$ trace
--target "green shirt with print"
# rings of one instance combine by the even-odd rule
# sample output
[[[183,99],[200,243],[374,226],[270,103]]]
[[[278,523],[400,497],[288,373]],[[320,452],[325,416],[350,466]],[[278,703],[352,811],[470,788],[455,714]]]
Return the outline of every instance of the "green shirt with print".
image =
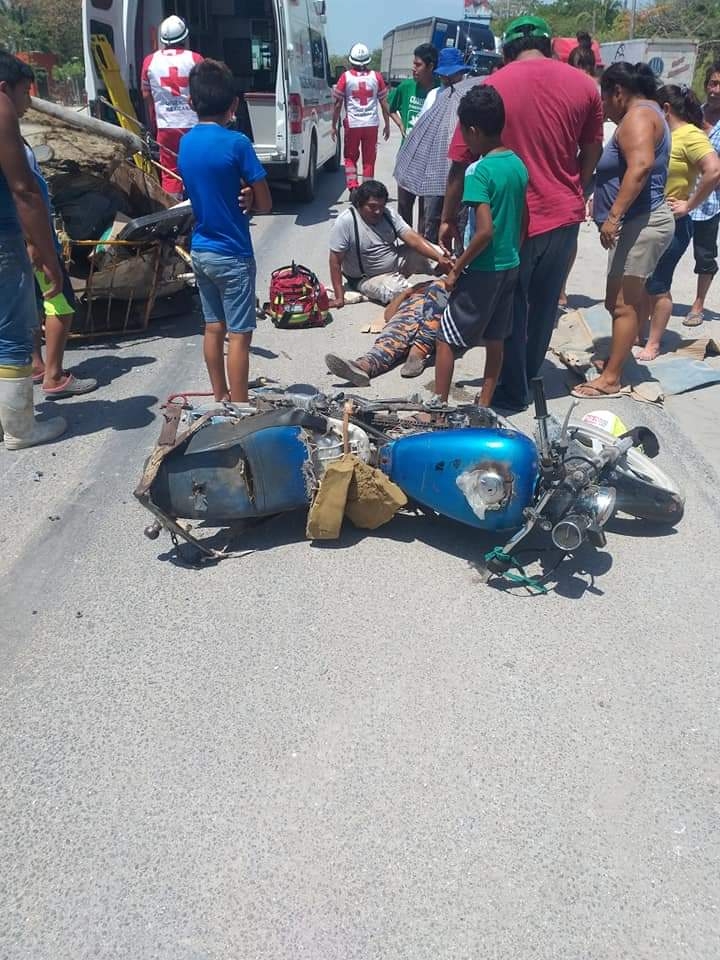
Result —
[[[422,108],[429,91],[424,88],[412,78],[404,79],[389,93],[388,104],[390,113],[399,113],[406,134],[412,129]]]
[[[526,201],[526,192],[529,178],[527,169],[519,157],[508,148],[487,155],[468,167],[465,176],[463,200],[470,208],[465,242],[466,246],[474,235],[476,221],[474,207],[479,204],[489,204],[493,225],[493,236],[487,247],[466,267],[474,271],[497,272],[512,269],[518,266],[520,261],[521,230]]]

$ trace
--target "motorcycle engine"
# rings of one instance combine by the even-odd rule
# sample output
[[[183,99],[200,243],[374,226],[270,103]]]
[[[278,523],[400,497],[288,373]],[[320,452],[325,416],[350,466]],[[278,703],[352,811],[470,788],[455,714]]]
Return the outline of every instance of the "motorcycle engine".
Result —
[[[322,476],[330,463],[340,460],[343,455],[343,424],[339,419],[327,418],[328,428],[325,433],[313,432],[311,441],[312,461],[318,477]],[[349,451],[365,463],[371,462],[371,445],[368,435],[358,426],[352,423],[348,425]]]

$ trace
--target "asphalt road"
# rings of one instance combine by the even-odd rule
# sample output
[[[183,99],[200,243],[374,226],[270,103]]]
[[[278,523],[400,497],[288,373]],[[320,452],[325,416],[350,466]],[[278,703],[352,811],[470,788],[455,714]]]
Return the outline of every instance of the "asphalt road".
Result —
[[[2,451],[0,710],[0,956],[5,960],[296,960],[468,960],[482,957],[521,960],[708,960],[718,955],[718,635],[712,600],[718,551],[717,422],[720,388],[710,388],[656,410],[621,399],[615,408],[629,424],[648,423],[663,440],[662,463],[687,491],[687,516],[677,531],[658,531],[628,520],[613,523],[606,551],[587,550],[554,573],[550,596],[531,598],[483,584],[477,564],[490,542],[452,523],[402,517],[372,535],[346,529],[339,544],[310,545],[300,516],[275,520],[245,538],[251,555],[199,571],[174,564],[168,539],[150,542],[141,535],[148,518],[130,495],[158,432],[158,404],[173,390],[205,387],[197,316],[158,323],[143,337],[73,346],[69,362],[103,386],[85,399],[59,402],[72,427],[61,443],[13,454]],[[371,340],[359,331],[373,311],[365,305],[342,310],[326,330],[281,333],[265,323],[255,336],[253,374],[329,387],[325,352],[361,353]],[[272,268],[296,258],[324,272],[328,222],[341,208],[342,178],[326,175],[317,202],[301,209],[278,191],[275,214],[254,226],[262,291]],[[601,294],[603,261],[595,235],[587,227],[569,292],[596,300]],[[392,373],[372,387],[380,395],[408,393],[408,384]],[[553,408],[567,403],[562,376],[548,372]],[[459,380],[476,379],[481,369],[477,350],[459,366]],[[685,303],[693,280],[686,262],[677,286]],[[383,149],[380,173],[389,177],[392,153]],[[431,372],[410,386],[425,389]]]

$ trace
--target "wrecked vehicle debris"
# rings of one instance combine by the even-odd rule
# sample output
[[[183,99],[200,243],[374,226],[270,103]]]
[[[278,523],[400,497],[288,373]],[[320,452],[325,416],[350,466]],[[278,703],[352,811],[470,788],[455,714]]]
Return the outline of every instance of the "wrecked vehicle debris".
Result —
[[[484,556],[490,572],[525,577],[514,553],[534,529],[548,534],[562,557],[588,543],[599,548],[606,544],[604,527],[615,511],[673,526],[683,518],[684,500],[675,483],[638,450],[637,430],[617,438],[589,424],[570,422],[573,403],[562,426],[548,415],[541,379],[534,383],[537,430],[534,440],[491,410],[476,405],[435,407],[413,400],[376,400],[294,392],[254,385],[250,404],[214,403],[198,411],[189,396],[175,395],[165,407],[165,423],[158,444],[147,462],[135,496],[157,519],[145,531],[152,540],[165,527],[177,546],[181,538],[194,546],[200,559],[215,560],[234,554],[212,548],[190,534],[184,520],[199,520],[216,527],[309,508],[308,537],[325,539],[338,536],[344,514],[360,527],[371,529],[390,519],[405,503],[495,535],[505,543]]]
[[[22,122],[22,133],[34,151],[48,183],[55,210],[55,223],[79,308],[74,318],[72,334],[81,336],[143,330],[161,307],[164,315],[187,311],[186,286],[187,268],[181,252],[192,227],[192,214],[189,204],[179,205],[161,189],[159,182],[130,160],[146,149],[142,140],[131,132],[68,108],[33,98],[32,107]]]

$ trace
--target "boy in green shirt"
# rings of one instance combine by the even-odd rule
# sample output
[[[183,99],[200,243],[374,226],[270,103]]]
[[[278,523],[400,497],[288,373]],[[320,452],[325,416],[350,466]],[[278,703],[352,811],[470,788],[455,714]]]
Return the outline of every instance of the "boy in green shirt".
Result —
[[[438,61],[438,50],[428,42],[418,46],[414,51],[413,76],[401,81],[399,85],[391,90],[388,99],[388,105],[391,119],[398,126],[403,140],[412,128],[421,112],[429,91],[438,85],[434,72]],[[412,227],[415,195],[399,186],[398,191],[398,214]],[[422,220],[422,197],[420,203],[420,220]],[[423,232],[421,222],[418,231]]]
[[[503,146],[501,137],[505,122],[504,104],[500,95],[493,87],[478,84],[463,97],[458,108],[458,117],[463,137],[469,149],[482,158],[466,170],[463,200],[470,210],[464,250],[447,279],[447,286],[452,292],[438,333],[435,386],[438,401],[447,402],[454,368],[455,356],[482,342],[486,350],[484,382],[476,402],[483,406],[490,406],[502,365],[504,339],[512,332],[513,296],[518,277],[519,251],[527,227],[526,192],[529,177],[526,167],[516,154]]]

